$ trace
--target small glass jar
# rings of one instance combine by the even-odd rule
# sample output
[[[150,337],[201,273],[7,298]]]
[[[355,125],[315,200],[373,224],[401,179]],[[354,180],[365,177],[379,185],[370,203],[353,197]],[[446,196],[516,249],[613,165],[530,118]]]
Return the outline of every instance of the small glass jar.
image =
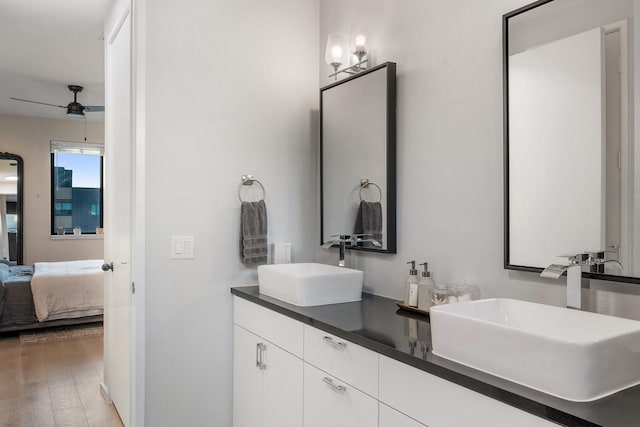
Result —
[[[454,303],[466,300],[465,287],[464,285],[450,285],[449,287],[448,302],[450,303]]]
[[[449,300],[450,303],[455,302],[462,302],[475,300],[479,299],[480,293],[479,288],[475,285],[471,285],[464,283],[457,285],[453,285],[449,287],[450,291]]]
[[[449,291],[447,287],[443,285],[437,284],[436,285],[431,294],[431,302],[433,306],[441,305],[449,303]]]

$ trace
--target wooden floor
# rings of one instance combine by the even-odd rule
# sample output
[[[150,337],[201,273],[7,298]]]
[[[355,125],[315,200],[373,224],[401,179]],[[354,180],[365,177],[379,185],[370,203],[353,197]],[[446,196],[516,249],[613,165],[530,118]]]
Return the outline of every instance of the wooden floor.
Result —
[[[100,427],[123,426],[113,405],[106,403],[99,390],[103,371],[103,344],[102,337],[91,336],[50,342],[21,344],[19,337],[9,338],[0,338],[0,426],[5,427],[70,427],[83,426]]]

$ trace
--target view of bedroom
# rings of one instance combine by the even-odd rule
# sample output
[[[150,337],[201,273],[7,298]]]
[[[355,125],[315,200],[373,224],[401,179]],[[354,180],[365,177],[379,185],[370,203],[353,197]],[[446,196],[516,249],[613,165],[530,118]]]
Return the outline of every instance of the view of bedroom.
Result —
[[[105,300],[104,244],[105,94],[104,24],[111,2],[107,0],[86,2],[75,0],[60,4],[40,0],[32,2],[9,1],[0,6],[0,33],[3,39],[15,41],[6,45],[0,67],[0,360],[0,426],[121,426],[122,422],[105,389],[105,334],[103,327]]]

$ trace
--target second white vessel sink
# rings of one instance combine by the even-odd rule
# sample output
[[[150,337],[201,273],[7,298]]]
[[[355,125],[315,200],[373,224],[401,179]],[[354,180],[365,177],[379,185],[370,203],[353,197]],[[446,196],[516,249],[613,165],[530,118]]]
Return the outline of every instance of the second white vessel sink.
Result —
[[[317,263],[296,263],[292,264],[284,264],[262,265],[258,267],[259,293],[299,306],[312,306],[357,301],[361,300],[363,284],[363,271]]]
[[[430,311],[433,350],[434,354],[563,399],[580,402],[596,400],[640,383],[640,322],[626,319],[511,299],[489,299],[432,307]]]

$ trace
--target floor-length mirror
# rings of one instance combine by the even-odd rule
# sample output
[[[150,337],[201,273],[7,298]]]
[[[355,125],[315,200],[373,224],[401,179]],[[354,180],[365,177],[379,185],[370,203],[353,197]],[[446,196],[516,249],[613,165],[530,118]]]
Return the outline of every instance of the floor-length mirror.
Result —
[[[17,155],[8,153],[0,153],[0,262],[12,264],[23,264],[23,233],[22,222],[23,208],[23,161],[21,157]]]

